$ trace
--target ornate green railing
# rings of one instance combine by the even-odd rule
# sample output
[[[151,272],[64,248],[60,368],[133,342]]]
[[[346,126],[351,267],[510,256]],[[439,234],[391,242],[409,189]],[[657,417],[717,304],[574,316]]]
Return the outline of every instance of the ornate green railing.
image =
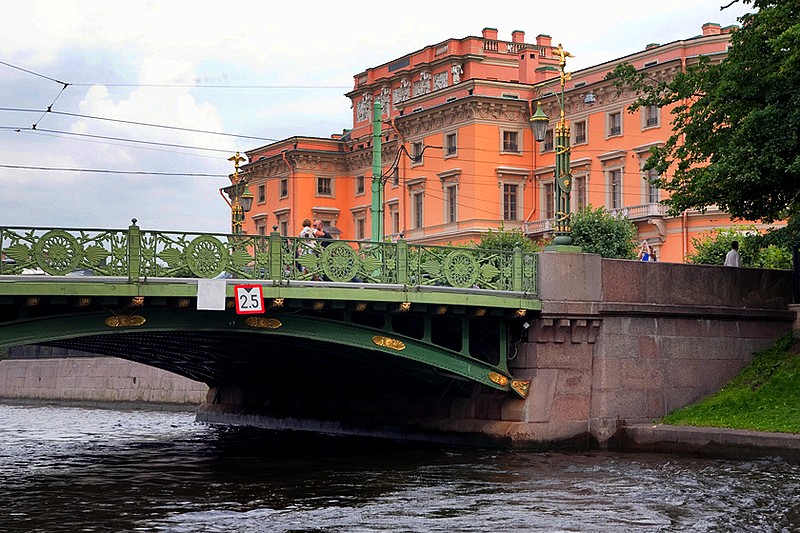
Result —
[[[536,275],[537,255],[519,250],[509,251],[437,246],[412,245],[405,241],[376,243],[358,241],[305,239],[278,235],[240,235],[140,230],[135,221],[125,230],[0,227],[0,275],[43,274],[62,276],[77,272],[100,276],[126,277],[133,282],[154,278],[219,277],[281,281],[294,280],[375,283],[486,289],[537,294]]]

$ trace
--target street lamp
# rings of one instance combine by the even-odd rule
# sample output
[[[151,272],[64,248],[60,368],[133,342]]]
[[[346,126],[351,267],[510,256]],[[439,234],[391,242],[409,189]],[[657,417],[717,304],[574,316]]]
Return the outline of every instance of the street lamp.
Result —
[[[243,234],[244,213],[249,212],[252,207],[254,196],[248,186],[245,178],[240,177],[239,172],[239,167],[240,163],[246,160],[238,151],[236,154],[228,159],[234,163],[235,170],[231,178],[231,186],[228,190],[228,194],[232,201],[229,204],[231,208],[231,225],[233,234]]]
[[[565,82],[571,79],[571,74],[565,71],[566,57],[575,57],[568,52],[560,44],[553,52],[559,59],[559,69],[561,90],[557,98],[560,110],[560,118],[555,127],[555,180],[558,185],[555,197],[556,227],[553,245],[570,245],[572,241],[570,234],[570,196],[572,181],[570,162],[570,136],[569,125],[565,118]],[[536,141],[540,142],[544,141],[549,119],[543,110],[539,101],[536,111],[530,118],[530,122]]]

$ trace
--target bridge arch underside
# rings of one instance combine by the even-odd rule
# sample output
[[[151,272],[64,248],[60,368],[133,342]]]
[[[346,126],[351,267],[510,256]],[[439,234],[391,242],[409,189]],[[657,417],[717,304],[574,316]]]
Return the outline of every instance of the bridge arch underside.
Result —
[[[464,397],[478,390],[500,393],[514,391],[521,394],[507,368],[509,329],[522,329],[515,321],[500,317],[453,316],[447,319],[426,313],[345,313],[281,310],[251,316],[237,315],[231,310],[218,312],[166,309],[139,309],[120,314],[105,312],[73,313],[17,320],[0,325],[0,346],[43,345],[117,357],[157,367],[210,385],[214,402],[213,391],[235,388],[248,391],[247,403],[292,404],[307,398],[320,409],[335,399],[391,397],[418,398]]]

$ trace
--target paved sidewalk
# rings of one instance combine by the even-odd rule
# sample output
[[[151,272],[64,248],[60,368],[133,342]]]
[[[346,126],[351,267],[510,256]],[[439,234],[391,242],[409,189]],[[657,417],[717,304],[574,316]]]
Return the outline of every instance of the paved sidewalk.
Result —
[[[705,455],[734,456],[778,456],[800,460],[800,434],[774,433],[709,427],[675,426],[656,424],[637,424],[622,427],[622,436],[618,444],[620,449],[630,451],[697,453]]]

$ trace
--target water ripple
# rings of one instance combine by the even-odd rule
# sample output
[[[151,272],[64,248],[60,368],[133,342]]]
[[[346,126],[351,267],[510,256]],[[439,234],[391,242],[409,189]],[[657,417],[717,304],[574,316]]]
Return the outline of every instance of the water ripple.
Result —
[[[800,465],[776,459],[736,461],[660,455],[599,453],[569,454],[474,450],[282,434],[262,430],[212,427],[196,423],[192,413],[120,411],[51,407],[0,407],[0,531],[269,532],[406,532],[439,531],[645,532],[800,531]]]

